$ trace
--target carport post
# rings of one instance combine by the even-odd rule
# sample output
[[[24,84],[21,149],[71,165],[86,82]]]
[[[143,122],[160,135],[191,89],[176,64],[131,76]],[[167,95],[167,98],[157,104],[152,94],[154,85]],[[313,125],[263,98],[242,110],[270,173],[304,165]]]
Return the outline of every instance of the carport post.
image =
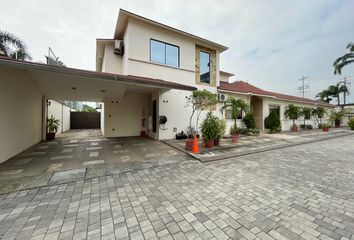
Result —
[[[47,126],[48,110],[48,100],[45,95],[42,95],[42,140],[44,141],[46,140]]]

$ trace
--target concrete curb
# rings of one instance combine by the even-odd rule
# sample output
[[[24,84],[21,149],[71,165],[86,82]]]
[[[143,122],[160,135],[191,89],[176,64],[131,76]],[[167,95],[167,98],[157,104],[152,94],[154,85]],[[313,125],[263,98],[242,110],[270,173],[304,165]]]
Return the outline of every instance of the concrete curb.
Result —
[[[186,150],[183,150],[172,145],[167,142],[163,141],[162,142],[172,147],[177,150],[181,151],[187,154],[195,159],[201,161],[199,162],[205,163],[233,158],[250,155],[279,149],[287,148],[300,145],[322,141],[328,140],[354,135],[354,133],[345,133],[343,134],[324,137],[323,137],[311,140],[307,140],[300,142],[289,143],[283,144],[277,146],[273,146],[264,148],[251,150],[233,154],[228,154],[212,157],[199,157]],[[236,148],[236,146],[234,147],[227,147],[219,149],[217,150],[223,150],[232,148]]]

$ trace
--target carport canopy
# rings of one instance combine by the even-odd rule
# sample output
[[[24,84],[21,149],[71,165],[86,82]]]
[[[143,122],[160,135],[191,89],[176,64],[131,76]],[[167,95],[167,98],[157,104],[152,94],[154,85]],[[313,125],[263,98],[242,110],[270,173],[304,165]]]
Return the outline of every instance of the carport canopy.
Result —
[[[57,66],[48,65],[46,64],[14,60],[6,58],[0,58],[0,68],[5,68],[17,71],[25,71],[34,82],[42,93],[48,99],[64,100],[101,102],[106,98],[120,98],[124,96],[125,92],[135,92],[148,93],[157,90],[167,91],[173,89],[192,91],[197,89],[194,87],[180,84],[158,79],[136,76],[107,73]]]

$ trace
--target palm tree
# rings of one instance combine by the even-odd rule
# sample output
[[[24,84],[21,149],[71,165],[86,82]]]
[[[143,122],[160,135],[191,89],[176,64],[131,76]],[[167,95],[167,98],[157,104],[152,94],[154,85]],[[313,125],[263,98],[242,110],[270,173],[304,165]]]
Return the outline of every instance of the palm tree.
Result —
[[[240,111],[243,112],[248,112],[250,108],[248,104],[243,100],[241,99],[237,99],[230,97],[225,103],[222,109],[223,110],[229,108],[231,109],[231,116],[234,121],[234,125],[232,129],[234,133],[232,134],[236,134],[237,130],[237,120],[238,114]]]
[[[288,118],[294,121],[293,122],[292,130],[294,130],[298,129],[297,125],[296,125],[295,121],[298,117],[300,112],[300,107],[296,106],[292,104],[290,104],[286,110],[285,109],[284,115]]]
[[[349,49],[349,53],[344,54],[343,56],[336,59],[333,64],[334,70],[334,74],[341,74],[341,71],[343,67],[353,62],[354,62],[354,42],[352,42],[348,44],[346,48]]]
[[[320,101],[330,103],[331,99],[332,101],[331,94],[328,90],[329,89],[325,90],[324,90],[320,92],[316,95],[317,96],[315,97],[320,99]]]
[[[330,95],[336,99],[338,105],[340,105],[340,94],[342,93],[348,95],[349,95],[349,90],[347,86],[343,85],[343,82],[339,82],[335,85],[332,85],[328,87],[328,92],[329,90]]]
[[[299,114],[300,115],[304,117],[304,129],[306,129],[306,119],[310,119],[311,115],[312,110],[313,112],[312,108],[306,107],[302,107],[301,109],[300,107]]]
[[[25,45],[24,42],[14,35],[5,31],[0,30],[0,51],[7,56],[14,59],[23,60],[30,60],[31,58],[30,54],[29,54]],[[13,50],[14,47],[17,50]]]
[[[312,115],[314,116],[316,121],[318,125],[322,123],[322,120],[324,116],[326,113],[326,109],[325,111],[324,107],[322,107],[318,106],[318,107],[313,109],[312,111]],[[320,118],[321,120],[319,120]]]

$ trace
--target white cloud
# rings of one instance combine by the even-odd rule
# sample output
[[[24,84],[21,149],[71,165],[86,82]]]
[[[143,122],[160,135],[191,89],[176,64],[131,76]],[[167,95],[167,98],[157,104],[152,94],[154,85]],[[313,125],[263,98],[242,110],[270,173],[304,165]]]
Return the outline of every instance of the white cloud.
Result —
[[[95,38],[112,38],[119,7],[147,17],[221,43],[231,48],[221,56],[221,68],[236,73],[235,79],[242,79],[268,90],[297,95],[298,79],[303,75],[309,76],[311,92],[311,97],[330,84],[334,84],[339,77],[333,75],[332,64],[335,58],[346,52],[345,47],[347,43],[354,40],[354,16],[351,12],[354,8],[354,2],[350,0],[315,0],[311,1],[305,0],[288,1],[278,0],[265,1],[261,0],[248,1],[214,0],[197,1],[187,0],[172,1],[160,0],[151,1],[131,0],[78,0],[74,1],[66,0],[57,1],[37,0],[30,1],[24,0],[7,0],[2,3],[2,12],[0,16],[0,28],[12,32],[25,40],[35,60],[43,60],[49,46],[53,47],[54,51],[67,66],[94,70],[95,64]],[[349,66],[343,70],[345,75],[351,75],[354,79],[354,66]],[[354,103],[354,93],[349,98]]]

